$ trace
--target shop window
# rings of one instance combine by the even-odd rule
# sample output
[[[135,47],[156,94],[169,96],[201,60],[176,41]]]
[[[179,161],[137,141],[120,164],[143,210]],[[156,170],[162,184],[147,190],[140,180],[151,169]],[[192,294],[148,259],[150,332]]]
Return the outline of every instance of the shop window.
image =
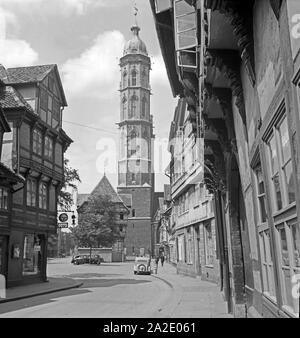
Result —
[[[279,243],[280,251],[280,256],[279,258],[281,275],[280,276],[282,291],[282,297],[284,309],[293,314],[299,317],[299,300],[293,293],[294,288],[297,287],[297,281],[299,284],[299,278],[297,278],[300,273],[300,242],[299,225],[297,221],[288,221],[281,224],[277,227],[277,238]]]
[[[42,154],[42,139],[43,139],[41,131],[34,129],[33,132],[33,152],[36,154],[41,156]]]
[[[39,208],[47,210],[48,192],[48,187],[46,183],[42,182],[41,182],[39,186]]]
[[[0,209],[3,210],[8,210],[8,195],[9,197],[8,189],[4,188],[0,188]]]
[[[193,264],[193,247],[192,234],[191,229],[188,229],[187,234],[187,263],[189,264]]]
[[[211,223],[210,222],[206,224],[205,224],[203,228],[204,230],[204,238],[205,258],[205,265],[209,266],[213,265],[214,261],[214,249],[215,247],[213,239]]]
[[[44,154],[47,159],[51,161],[53,160],[53,140],[48,136],[46,136],[45,139],[45,143]]]
[[[35,179],[30,178],[28,179],[27,180],[26,188],[27,190],[27,206],[29,206],[36,207],[37,189],[37,183]]]
[[[295,189],[294,182],[290,140],[288,133],[288,126],[286,116],[278,124],[273,127],[272,134],[268,142],[269,156],[269,162],[271,170],[273,204],[276,212],[286,207],[295,201]]]
[[[25,234],[24,240],[23,269],[23,275],[36,275],[40,273],[41,267],[41,254],[42,250],[41,245],[41,241],[39,236],[32,234]]]

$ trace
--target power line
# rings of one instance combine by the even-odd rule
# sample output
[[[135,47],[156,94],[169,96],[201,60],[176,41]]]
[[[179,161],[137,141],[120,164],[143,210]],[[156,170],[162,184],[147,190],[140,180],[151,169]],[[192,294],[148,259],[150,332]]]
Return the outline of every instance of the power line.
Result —
[[[85,128],[86,128],[94,130],[103,132],[108,133],[115,135],[119,135],[119,133],[111,131],[101,128],[92,127],[87,125],[82,124],[70,121],[63,120],[63,122],[78,126]]]

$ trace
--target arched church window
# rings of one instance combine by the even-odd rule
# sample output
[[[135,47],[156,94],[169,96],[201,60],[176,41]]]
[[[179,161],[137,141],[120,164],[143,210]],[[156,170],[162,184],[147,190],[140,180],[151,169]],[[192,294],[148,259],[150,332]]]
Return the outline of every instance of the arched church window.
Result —
[[[136,154],[137,148],[137,134],[135,130],[132,130],[129,136],[129,144],[130,156],[132,156]]]
[[[128,71],[124,70],[123,75],[123,87],[124,89],[127,85],[128,80],[127,77],[127,72]]]
[[[147,74],[145,66],[143,69],[142,76],[142,82],[144,87],[148,86],[147,85]]]
[[[147,100],[145,96],[144,96],[142,100],[142,106],[141,117],[144,118],[146,117],[146,108]]]
[[[131,98],[130,107],[130,118],[134,118],[136,114],[137,109],[137,105],[138,97],[134,94],[136,93],[134,93]]]
[[[122,104],[123,118],[125,118],[126,111],[127,107],[127,99],[125,95],[124,95],[122,99]]]
[[[132,86],[136,86],[137,84],[137,72],[134,68],[131,73],[131,82]]]

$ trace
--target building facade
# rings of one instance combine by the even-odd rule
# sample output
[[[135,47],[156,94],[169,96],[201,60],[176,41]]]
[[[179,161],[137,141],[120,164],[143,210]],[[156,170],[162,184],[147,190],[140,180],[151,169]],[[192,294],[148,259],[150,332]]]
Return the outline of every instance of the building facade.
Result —
[[[47,260],[47,244],[48,236],[57,231],[57,203],[58,195],[64,180],[64,153],[72,141],[62,129],[62,110],[67,104],[56,65],[42,65],[44,66],[25,67],[5,69],[2,65],[0,73],[3,84],[0,95],[0,103],[10,127],[11,131],[4,134],[1,161],[11,170],[24,178],[25,183],[15,188],[12,194],[11,202],[10,229],[7,249],[8,259],[8,267],[7,278],[8,286],[47,280],[46,272]]]
[[[213,195],[209,194],[206,188],[202,183],[203,177],[203,165],[200,164],[204,157],[200,155],[201,147],[201,140],[197,140],[193,131],[194,126],[190,118],[191,112],[185,98],[180,98],[178,103],[170,129],[169,146],[169,150],[171,154],[171,161],[168,170],[168,175],[171,181],[171,193],[172,205],[171,218],[174,222],[173,229],[173,235],[175,239],[176,250],[177,272],[193,276],[198,276],[215,282],[219,282],[219,263],[217,257],[217,252]]]
[[[142,254],[147,254],[151,252],[151,232],[152,206],[154,187],[153,162],[152,157],[153,148],[152,141],[154,137],[153,132],[153,118],[150,112],[150,98],[151,92],[149,75],[151,68],[151,61],[147,52],[146,46],[139,36],[140,28],[135,24],[131,29],[133,36],[131,40],[127,42],[124,48],[124,54],[120,61],[121,74],[120,93],[120,121],[119,125],[120,133],[120,149],[118,167],[118,193],[127,200],[130,199],[131,208],[125,241],[126,252],[128,257]]]
[[[221,286],[228,304],[228,311],[239,317],[299,317],[299,298],[296,293],[300,266],[300,236],[299,213],[300,208],[299,179],[300,120],[299,115],[300,34],[297,18],[300,8],[298,0],[251,0],[247,1],[221,0],[175,0],[169,1],[151,0],[158,35],[174,96],[185,97],[194,113],[192,117],[199,135],[205,141],[203,166],[205,170],[204,181],[208,189],[215,196],[217,234],[220,251]]]
[[[17,174],[1,162],[0,165],[0,275],[4,276],[7,283],[8,271],[8,265],[9,257],[8,253],[9,249],[10,229],[11,218],[12,208],[12,197],[15,189],[24,184],[24,178]],[[2,146],[4,133],[8,133],[12,131],[11,130],[3,112],[2,108],[0,106],[0,155],[2,151]]]

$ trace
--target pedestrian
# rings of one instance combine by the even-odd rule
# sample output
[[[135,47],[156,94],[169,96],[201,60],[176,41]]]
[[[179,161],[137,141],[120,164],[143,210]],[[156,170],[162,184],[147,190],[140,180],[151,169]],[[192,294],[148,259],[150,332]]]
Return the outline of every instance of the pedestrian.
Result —
[[[163,254],[162,253],[160,260],[161,258],[161,266],[163,266],[165,258]]]
[[[156,256],[155,258],[155,262],[154,269],[155,274],[157,274],[158,269],[159,257],[160,256]]]

